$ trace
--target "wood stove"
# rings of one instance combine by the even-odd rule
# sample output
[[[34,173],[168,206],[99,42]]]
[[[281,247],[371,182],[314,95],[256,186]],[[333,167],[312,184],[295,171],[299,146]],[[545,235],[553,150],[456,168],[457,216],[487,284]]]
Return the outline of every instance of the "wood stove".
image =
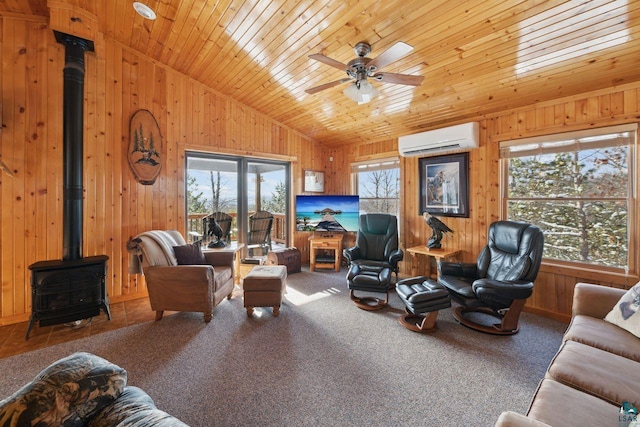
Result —
[[[43,326],[72,322],[96,316],[102,308],[110,319],[109,305],[106,289],[107,264],[108,256],[104,255],[82,258],[83,202],[83,141],[84,76],[85,72],[84,61],[85,52],[94,50],[93,42],[67,34],[54,31],[56,40],[65,46],[63,120],[63,259],[37,262],[31,265],[32,311],[26,335],[27,340],[34,323],[39,322]]]
[[[106,293],[107,256],[93,256],[71,261],[64,261],[58,260],[37,262],[29,266],[31,273],[32,305],[32,314],[26,335],[27,340],[33,325],[37,322],[42,326],[71,322],[96,316],[100,314],[100,308],[110,317],[108,297]]]

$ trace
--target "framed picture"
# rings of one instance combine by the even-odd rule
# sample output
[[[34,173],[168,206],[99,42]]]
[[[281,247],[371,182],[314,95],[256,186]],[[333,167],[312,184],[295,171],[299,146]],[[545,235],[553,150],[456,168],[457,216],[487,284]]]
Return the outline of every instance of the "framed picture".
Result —
[[[421,216],[425,211],[432,215],[458,217],[469,217],[469,177],[468,173],[469,163],[469,154],[466,152],[455,154],[438,156],[419,159],[420,211]]]
[[[308,170],[304,170],[304,192],[324,192],[324,172]]]

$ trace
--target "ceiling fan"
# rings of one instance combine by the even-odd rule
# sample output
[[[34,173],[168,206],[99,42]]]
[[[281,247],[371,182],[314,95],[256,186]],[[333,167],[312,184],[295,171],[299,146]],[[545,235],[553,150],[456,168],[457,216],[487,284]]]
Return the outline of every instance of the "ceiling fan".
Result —
[[[419,86],[425,77],[404,74],[376,72],[380,69],[406,55],[413,50],[413,47],[403,42],[398,42],[373,59],[367,57],[371,51],[371,46],[366,42],[358,42],[353,49],[358,57],[345,64],[321,54],[313,54],[308,57],[333,67],[345,71],[348,77],[335,81],[317,86],[306,90],[308,94],[314,94],[323,90],[348,82],[353,81],[344,91],[345,95],[360,104],[371,101],[377,94],[377,90],[368,82],[368,78],[380,82],[415,86]]]

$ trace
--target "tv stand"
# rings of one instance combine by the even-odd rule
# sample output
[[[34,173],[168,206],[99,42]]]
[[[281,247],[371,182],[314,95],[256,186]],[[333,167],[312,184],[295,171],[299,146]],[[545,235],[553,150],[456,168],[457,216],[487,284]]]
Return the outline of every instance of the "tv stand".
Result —
[[[316,268],[333,268],[336,272],[340,272],[342,253],[342,246],[343,234],[339,234],[334,236],[309,236],[310,248],[310,271],[315,271]],[[327,262],[330,261],[323,258],[317,260],[317,250],[334,250],[334,255],[333,262]]]

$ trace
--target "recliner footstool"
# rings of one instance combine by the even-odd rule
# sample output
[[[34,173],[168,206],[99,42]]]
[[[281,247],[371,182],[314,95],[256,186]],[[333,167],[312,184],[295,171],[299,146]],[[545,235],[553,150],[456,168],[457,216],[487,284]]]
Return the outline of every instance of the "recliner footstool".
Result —
[[[278,316],[283,297],[286,289],[287,267],[283,265],[275,266],[256,266],[244,277],[242,288],[243,288],[244,304],[248,316],[252,316],[255,307],[272,307],[272,312],[274,317]]]
[[[405,305],[406,314],[398,318],[400,324],[406,328],[415,332],[429,332],[436,329],[436,318],[440,309],[449,308],[451,305],[449,292],[441,285],[425,276],[420,276],[416,277],[400,280],[396,287],[396,292]]]

